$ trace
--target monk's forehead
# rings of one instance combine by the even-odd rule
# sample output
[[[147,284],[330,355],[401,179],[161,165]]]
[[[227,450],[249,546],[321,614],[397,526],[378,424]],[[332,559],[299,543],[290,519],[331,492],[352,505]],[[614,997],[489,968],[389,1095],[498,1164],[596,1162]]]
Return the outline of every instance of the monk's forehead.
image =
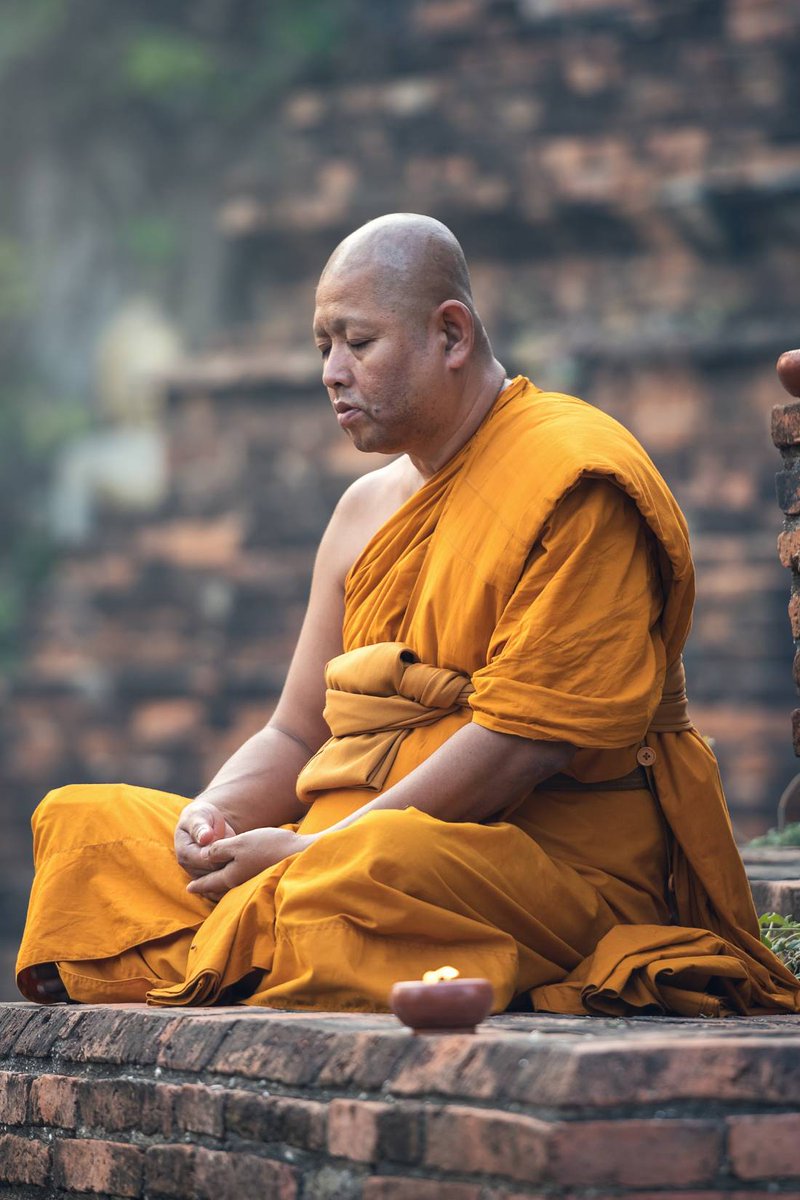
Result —
[[[406,280],[379,264],[372,263],[359,265],[349,263],[332,266],[323,273],[316,292],[315,325],[322,323],[332,328],[358,319],[373,320],[388,318],[407,309],[410,298],[419,295],[419,290],[408,286]]]

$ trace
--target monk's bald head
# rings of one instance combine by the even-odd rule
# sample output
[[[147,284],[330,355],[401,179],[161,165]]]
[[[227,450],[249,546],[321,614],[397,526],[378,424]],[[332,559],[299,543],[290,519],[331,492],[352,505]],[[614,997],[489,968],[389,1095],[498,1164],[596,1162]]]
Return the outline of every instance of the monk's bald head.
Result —
[[[446,300],[457,300],[469,310],[475,323],[476,343],[480,346],[485,336],[475,308],[466,260],[458,240],[446,226],[434,218],[413,213],[397,213],[379,217],[356,230],[341,242],[332,253],[321,275],[320,287],[333,281],[357,278],[365,283],[378,303],[422,320]]]

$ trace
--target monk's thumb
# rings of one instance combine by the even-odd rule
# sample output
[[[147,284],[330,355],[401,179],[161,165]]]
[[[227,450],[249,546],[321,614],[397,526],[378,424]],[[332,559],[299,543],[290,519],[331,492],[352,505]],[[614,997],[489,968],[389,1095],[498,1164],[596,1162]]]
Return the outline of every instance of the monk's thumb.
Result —
[[[212,827],[207,822],[203,821],[195,824],[192,830],[192,837],[196,844],[200,846],[205,846],[214,840],[214,832]]]

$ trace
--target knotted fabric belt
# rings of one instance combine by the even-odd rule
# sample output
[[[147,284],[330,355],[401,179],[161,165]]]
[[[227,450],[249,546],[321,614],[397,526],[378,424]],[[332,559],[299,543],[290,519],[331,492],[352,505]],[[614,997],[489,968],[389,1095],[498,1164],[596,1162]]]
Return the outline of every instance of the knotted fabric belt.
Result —
[[[407,645],[387,642],[355,649],[328,662],[326,669],[326,702],[323,715],[333,735],[307,763],[297,779],[297,795],[302,802],[312,802],[314,792],[336,788],[362,787],[380,792],[393,765],[401,743],[413,728],[432,724],[466,706],[474,688],[467,674],[423,664]]]
[[[363,788],[378,792],[383,788],[402,742],[412,729],[433,724],[467,706],[474,688],[467,674],[423,664],[409,647],[399,642],[384,642],[356,649],[331,660],[326,667],[326,702],[323,715],[333,735],[304,766],[297,780],[297,795],[302,802],[311,803],[318,792],[338,788]],[[688,712],[683,665],[680,658],[667,670],[662,698],[647,732],[677,732],[691,728]],[[584,784],[565,775],[554,776],[540,786],[554,785],[556,790],[595,790],[612,787],[628,788],[648,786],[639,768],[618,780]]]

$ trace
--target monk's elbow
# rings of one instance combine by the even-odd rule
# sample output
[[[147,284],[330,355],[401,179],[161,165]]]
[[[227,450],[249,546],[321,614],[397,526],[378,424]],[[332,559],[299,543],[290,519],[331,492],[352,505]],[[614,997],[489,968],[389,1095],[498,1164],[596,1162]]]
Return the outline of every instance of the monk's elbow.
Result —
[[[543,780],[566,769],[577,751],[577,747],[567,742],[557,741],[531,740],[522,738],[512,738],[515,743],[522,743],[514,748],[517,768],[526,782],[534,787]]]

